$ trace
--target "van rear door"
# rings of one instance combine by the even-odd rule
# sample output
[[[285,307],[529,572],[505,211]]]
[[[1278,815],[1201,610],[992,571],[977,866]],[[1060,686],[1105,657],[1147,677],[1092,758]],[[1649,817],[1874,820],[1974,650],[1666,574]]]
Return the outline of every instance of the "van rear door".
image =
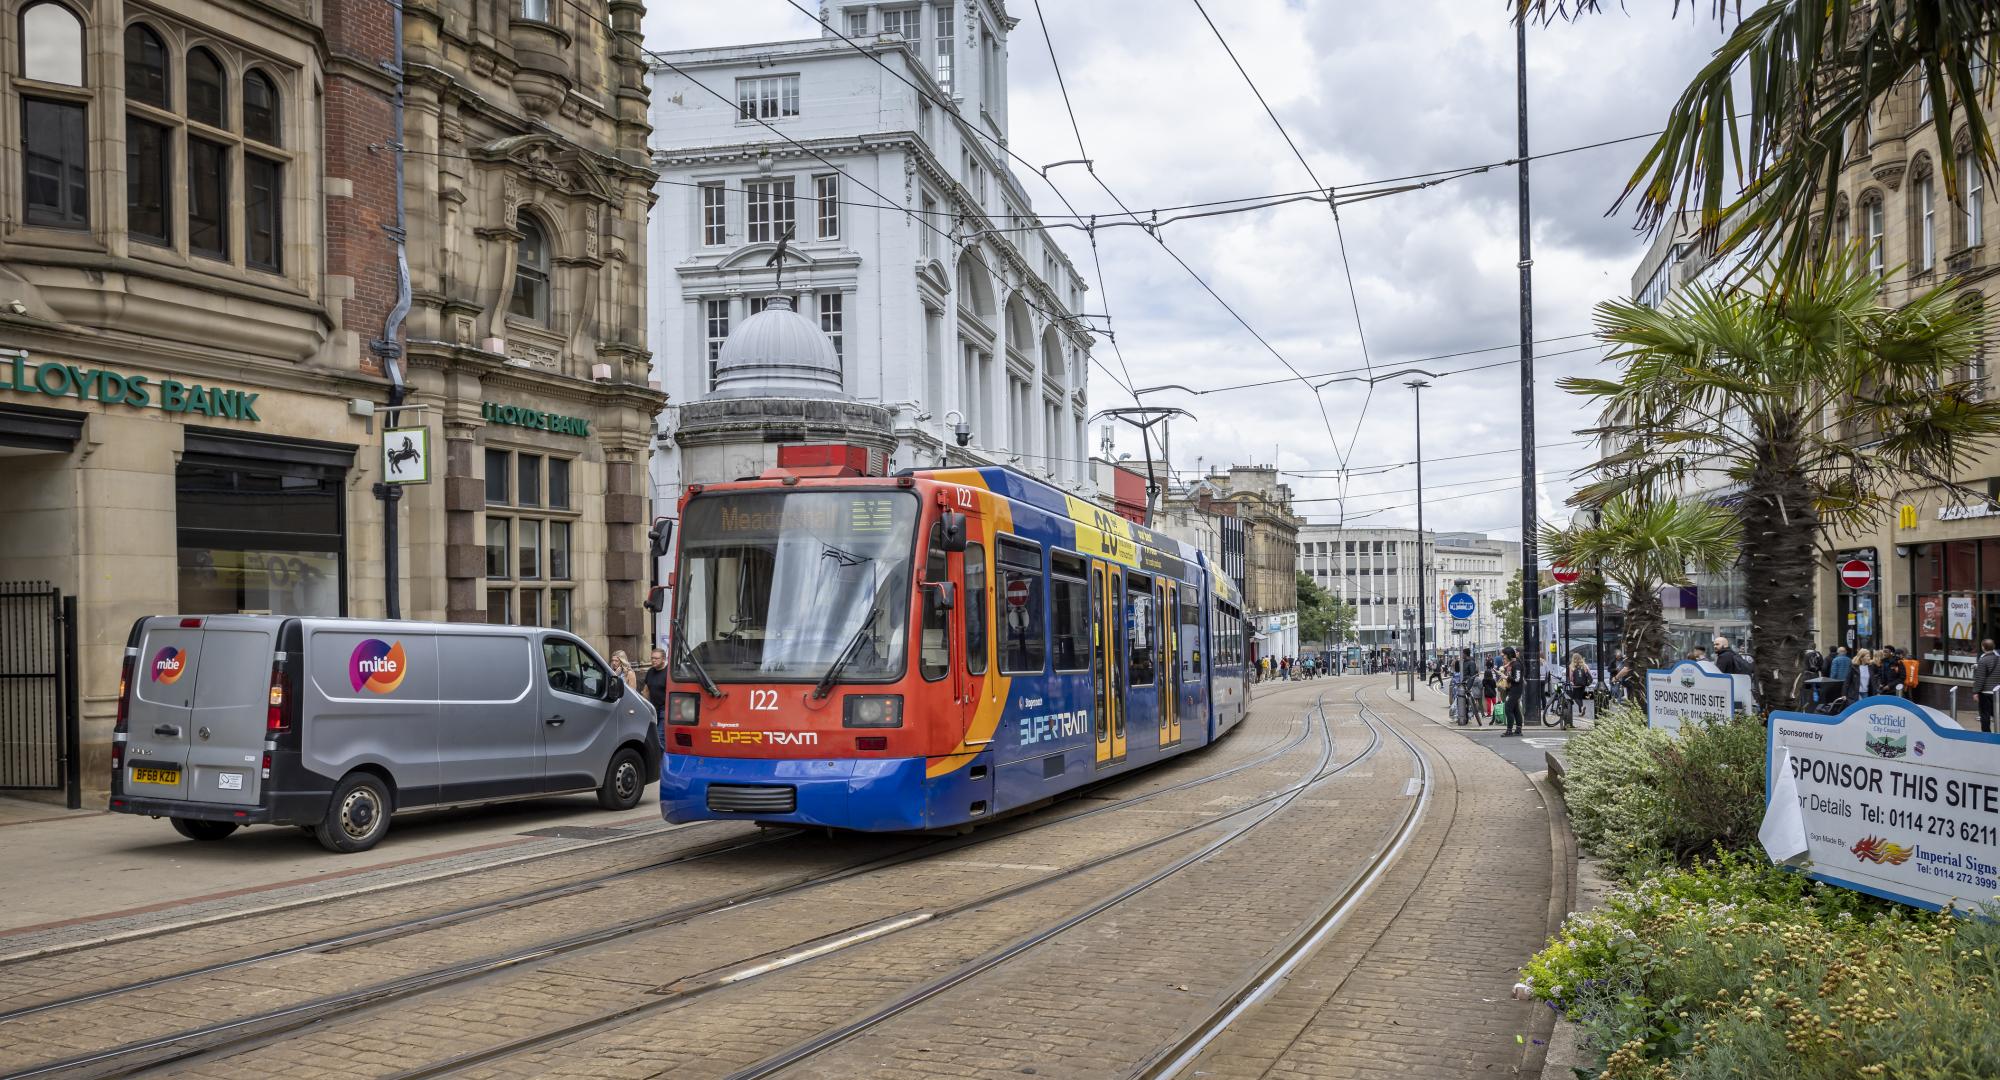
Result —
[[[271,670],[280,621],[268,618],[222,616],[208,619],[203,634],[200,673],[195,689],[187,749],[186,798],[197,802],[256,805],[261,799],[260,780],[261,758],[266,737]]]
[[[140,635],[130,694],[124,791],[132,797],[187,799],[187,757],[203,639],[202,620],[161,617],[147,620]]]

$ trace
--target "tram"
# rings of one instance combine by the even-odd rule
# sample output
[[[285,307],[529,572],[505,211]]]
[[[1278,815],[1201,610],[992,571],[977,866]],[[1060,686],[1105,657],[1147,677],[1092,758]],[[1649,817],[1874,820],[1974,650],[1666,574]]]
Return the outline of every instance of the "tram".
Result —
[[[998,467],[924,470],[874,477],[840,465],[788,468],[781,465],[750,481],[689,486],[681,502],[675,566],[660,802],[668,822],[732,819],[867,831],[929,830],[964,826],[1048,801],[1064,792],[1210,744],[1244,719],[1249,699],[1243,603],[1233,582],[1197,550],[1013,470]]]

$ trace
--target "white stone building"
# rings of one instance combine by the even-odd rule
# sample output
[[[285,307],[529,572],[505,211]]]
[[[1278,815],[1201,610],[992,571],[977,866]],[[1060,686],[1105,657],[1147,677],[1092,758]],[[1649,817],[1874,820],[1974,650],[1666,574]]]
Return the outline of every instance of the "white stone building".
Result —
[[[1356,641],[1364,646],[1403,649],[1412,637],[1402,615],[1405,608],[1423,604],[1429,646],[1433,649],[1467,646],[1487,652],[1499,647],[1502,629],[1493,604],[1506,596],[1509,583],[1521,566],[1519,543],[1492,539],[1477,533],[1417,531],[1397,528],[1345,528],[1330,524],[1307,524],[1298,531],[1299,569],[1332,594],[1357,606]],[[1461,578],[1478,606],[1463,641],[1453,633],[1444,602]],[[1420,588],[1417,572],[1419,548],[1428,572]]]
[[[1003,463],[1086,493],[1092,488],[1084,439],[1091,335],[1078,317],[1086,287],[1072,263],[1032,216],[1032,203],[996,145],[1007,133],[1006,37],[1014,22],[1001,0],[903,4],[829,3],[821,16],[862,48],[827,30],[814,39],[668,52],[651,74],[653,163],[661,175],[649,230],[649,328],[658,379],[671,397],[653,470],[656,500],[671,506],[683,484],[749,475],[772,463],[770,442],[689,432],[683,410],[713,396],[723,342],[779,288],[773,259],[789,227],[781,291],[829,336],[840,358],[840,397],[888,410],[890,470],[947,462]],[[705,441],[711,451],[689,457],[685,448]]]

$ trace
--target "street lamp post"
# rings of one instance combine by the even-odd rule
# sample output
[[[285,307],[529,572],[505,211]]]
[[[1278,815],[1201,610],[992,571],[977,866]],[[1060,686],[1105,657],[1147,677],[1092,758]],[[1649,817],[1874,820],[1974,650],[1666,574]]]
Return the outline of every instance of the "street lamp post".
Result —
[[[1526,12],[1516,12],[1517,60],[1517,132],[1521,422],[1523,613],[1523,709],[1526,716],[1537,716],[1541,705],[1539,667],[1526,668],[1541,663],[1539,587],[1540,573],[1536,533],[1537,519],[1534,408],[1535,392],[1532,316],[1532,272],[1526,40]]]

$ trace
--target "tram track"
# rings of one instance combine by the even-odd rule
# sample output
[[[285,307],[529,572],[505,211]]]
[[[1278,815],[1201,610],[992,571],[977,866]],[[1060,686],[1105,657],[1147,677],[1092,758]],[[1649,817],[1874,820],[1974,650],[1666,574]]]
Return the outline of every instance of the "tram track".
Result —
[[[190,979],[250,967],[303,954],[337,952],[460,925],[491,915],[574,896],[675,866],[737,852],[813,832],[803,828],[779,828],[755,835],[727,837],[678,850],[651,862],[506,895],[443,911],[420,915],[178,971],[68,995],[0,1011],[0,1025],[45,1012],[101,1000]],[[1047,827],[1084,814],[1128,805],[1233,776],[1284,754],[1308,737],[1309,728],[1287,735],[1275,746],[1228,768],[1109,804],[1034,822],[1033,827]],[[1129,782],[1147,774],[1123,775],[1077,790],[1053,805],[1079,803],[1107,787]],[[1001,831],[975,833],[981,840],[1002,838],[1023,831],[1018,824],[997,821],[991,828]],[[874,868],[872,859],[851,863],[832,872]],[[962,838],[922,841],[906,851],[925,850],[927,844],[952,844]],[[746,890],[728,899],[737,902],[756,898],[753,890]],[[659,834],[637,834],[629,839],[639,839]]]
[[[898,852],[686,904],[650,916],[544,942],[536,946],[441,967],[410,976],[251,1015],[42,1064],[9,1074],[9,1080],[60,1074],[110,1076],[154,1069],[193,1059],[226,1055],[264,1044],[300,1028],[569,953],[947,853],[1123,809],[1233,776],[1286,754],[1312,735],[1311,719],[1270,749],[1217,771],[1074,812],[993,825],[969,835],[922,842]],[[537,893],[499,900],[237,960],[16,1010],[0,1021],[94,1001],[283,956],[372,944],[519,907]],[[605,880],[586,879],[539,891],[569,895],[604,886]],[[787,838],[780,836],[718,842],[731,851]],[[1081,791],[1079,795],[1138,778],[1129,774]],[[658,867],[649,866],[620,871],[605,878],[626,878]],[[713,858],[724,850],[691,853],[688,858]]]

